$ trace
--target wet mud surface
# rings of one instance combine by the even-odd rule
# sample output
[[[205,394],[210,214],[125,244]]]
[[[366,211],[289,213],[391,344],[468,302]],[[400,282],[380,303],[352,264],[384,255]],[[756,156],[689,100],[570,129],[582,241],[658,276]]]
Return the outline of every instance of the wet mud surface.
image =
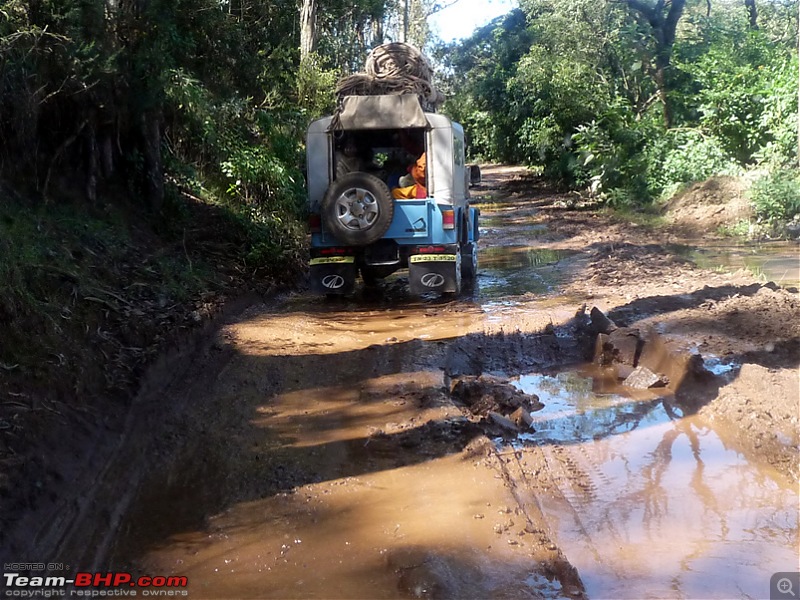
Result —
[[[93,508],[77,519],[54,553],[90,569],[186,575],[192,598],[627,598],[766,597],[773,572],[796,570],[798,558],[798,417],[800,397],[800,301],[796,292],[760,280],[748,272],[699,269],[683,249],[697,243],[676,233],[619,222],[596,211],[564,209],[572,201],[541,188],[519,169],[486,168],[484,184],[474,192],[484,219],[477,282],[457,298],[410,298],[400,275],[377,290],[333,303],[300,292],[254,305],[225,324],[188,366],[188,376],[141,394],[138,414],[90,495]],[[654,379],[629,378],[635,368],[647,366]]]

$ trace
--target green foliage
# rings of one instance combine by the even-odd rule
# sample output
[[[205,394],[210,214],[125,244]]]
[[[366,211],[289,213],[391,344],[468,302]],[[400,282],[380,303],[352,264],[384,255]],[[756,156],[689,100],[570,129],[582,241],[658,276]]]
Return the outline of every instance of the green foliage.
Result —
[[[300,63],[297,80],[298,94],[298,107],[306,111],[311,120],[327,114],[331,114],[334,108],[335,100],[333,92],[339,75],[334,69],[325,69],[318,54],[312,53]]]
[[[687,77],[686,85],[694,94],[685,96],[683,103],[687,106],[694,121],[704,132],[715,137],[725,153],[743,166],[762,160],[766,154],[779,161],[795,153],[794,143],[789,143],[786,134],[797,111],[797,61],[762,31],[749,30],[741,20],[713,22],[706,18],[702,20],[703,34],[700,40],[689,41],[678,54],[677,61]]]
[[[796,138],[798,113],[797,101],[798,79],[798,56],[781,59],[779,57],[768,67],[761,72],[765,80],[763,102],[758,126],[764,133],[765,143],[754,151],[753,158],[756,162],[769,168],[785,168],[796,163],[798,157],[797,136]]]
[[[285,266],[287,257],[297,258],[304,239],[301,223],[303,214],[304,182],[300,168],[302,153],[301,140],[306,118],[302,113],[284,108],[256,108],[247,99],[235,98],[220,102],[198,81],[176,70],[166,91],[171,136],[170,155],[177,159],[170,166],[170,174],[179,185],[187,189],[208,188],[212,202],[222,206],[248,241],[247,262],[256,265],[255,261],[264,261],[261,265],[270,269]],[[198,168],[187,170],[181,166],[192,163]]]
[[[636,126],[629,117],[631,113],[622,105],[609,110],[603,116],[601,121],[593,121],[586,125],[579,125],[574,138],[581,156],[581,163],[589,176],[590,188],[592,192],[608,199],[610,204],[617,206],[629,205],[647,199],[649,195],[646,178],[646,158],[643,151],[647,141],[644,128]],[[586,179],[575,177],[576,182],[582,183]]]
[[[112,183],[115,178],[138,196],[162,166],[175,192],[198,190],[265,228],[278,254],[282,243],[294,249],[296,224],[302,217],[302,137],[307,122],[331,110],[336,77],[361,68],[367,50],[399,32],[401,4],[384,0],[332,1],[318,8],[318,48],[300,64],[297,4],[234,2],[230,0],[151,0],[145,3],[119,3],[114,10],[83,0],[6,1],[0,11],[0,172],[41,189],[61,173],[75,188],[84,189],[92,178]],[[521,7],[483,27],[467,40],[434,50],[442,70],[440,84],[449,98],[443,110],[465,125],[471,158],[533,165],[548,177],[579,189],[588,188],[617,205],[643,203],[689,181],[756,165],[777,171],[797,161],[797,13],[788,3],[759,4],[759,30],[752,29],[741,3],[705,5],[690,2],[680,21],[665,81],[658,80],[659,58],[653,27],[625,2],[586,0],[523,0]],[[411,5],[413,36],[427,37],[423,15],[433,7],[431,0],[415,0]],[[147,125],[163,135],[163,165],[154,165],[153,144],[148,142]],[[658,91],[666,91],[674,128],[665,129]]]
[[[646,151],[646,162],[641,166],[648,177],[648,188],[653,197],[670,196],[684,184],[696,181],[701,181],[713,175],[722,174],[737,174],[739,167],[717,138],[712,135],[706,134],[700,129],[672,129],[653,137],[648,143]]]
[[[519,153],[519,139],[516,134],[530,115],[529,105],[521,90],[512,84],[520,60],[530,48],[531,38],[523,11],[515,10],[480,29],[462,45],[441,46],[435,50],[435,55],[443,66],[441,85],[448,99],[442,109],[466,127],[469,140],[468,150],[473,157],[483,157],[489,160],[515,162]]]
[[[759,5],[759,29],[752,29],[742,4],[715,4],[708,15],[705,5],[689,4],[678,25],[671,63],[659,85],[657,45],[651,25],[623,2],[580,0],[523,0],[521,11],[513,12],[481,30],[458,46],[441,49],[442,60],[453,70],[448,79],[455,95],[445,108],[464,124],[471,141],[471,152],[487,160],[522,163],[540,168],[546,177],[595,194],[616,206],[636,206],[670,193],[681,185],[717,174],[736,173],[756,165],[774,169],[797,163],[797,97],[798,81],[796,11],[777,4]],[[671,128],[666,128],[659,90],[665,91],[671,114]]]
[[[757,216],[761,220],[774,225],[788,221],[800,213],[800,174],[796,169],[775,171],[756,180],[750,190],[750,198]]]
[[[543,45],[534,45],[529,52],[520,62],[516,76],[508,83],[520,98],[526,99],[531,114],[525,120],[518,135],[518,151],[528,162],[545,166],[545,172],[562,181],[574,183],[581,179],[572,149],[572,135],[581,124],[586,122],[603,109],[608,100],[608,93],[596,79],[594,70],[587,64],[578,62],[568,55],[548,59],[552,50]]]

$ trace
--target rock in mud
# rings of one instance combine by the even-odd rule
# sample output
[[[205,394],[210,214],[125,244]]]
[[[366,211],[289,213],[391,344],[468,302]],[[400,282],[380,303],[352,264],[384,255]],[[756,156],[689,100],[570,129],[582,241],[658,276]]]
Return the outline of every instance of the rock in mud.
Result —
[[[597,307],[593,307],[590,312],[591,324],[591,329],[596,333],[609,334],[620,328]]]
[[[617,380],[625,380],[634,372],[635,368],[629,365],[618,364],[613,367],[616,372]]]
[[[646,367],[642,366],[638,366],[623,380],[623,385],[636,389],[646,389],[665,386],[668,382],[664,376],[655,373]]]
[[[523,429],[529,429],[533,424],[533,419],[529,412],[523,407],[520,407],[512,413],[509,417],[515,423],[518,428]]]
[[[517,424],[511,419],[500,414],[494,411],[489,411],[488,416],[493,422],[502,427],[510,431],[517,432],[518,430]]]

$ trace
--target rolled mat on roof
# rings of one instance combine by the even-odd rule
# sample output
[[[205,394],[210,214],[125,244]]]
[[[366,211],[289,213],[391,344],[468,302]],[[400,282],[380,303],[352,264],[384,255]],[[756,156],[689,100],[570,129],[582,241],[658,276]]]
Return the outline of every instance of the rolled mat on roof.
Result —
[[[433,72],[428,59],[417,49],[405,43],[393,42],[378,46],[371,51],[367,59],[364,73],[357,73],[342,79],[337,83],[336,94],[340,110],[345,96],[361,96],[413,94],[417,95],[424,111],[434,112],[444,100],[444,95],[432,84]]]

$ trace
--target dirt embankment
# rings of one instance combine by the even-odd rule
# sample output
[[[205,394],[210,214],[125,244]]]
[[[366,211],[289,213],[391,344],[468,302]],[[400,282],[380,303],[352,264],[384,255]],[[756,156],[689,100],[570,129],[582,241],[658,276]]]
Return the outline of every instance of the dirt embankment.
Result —
[[[666,218],[673,226],[693,235],[714,234],[725,229],[732,230],[743,221],[750,221],[754,215],[747,196],[749,183],[742,178],[729,176],[715,176],[703,182],[694,183],[674,196],[666,205],[664,211]]]
[[[0,555],[15,561],[22,556],[37,561],[63,534],[71,519],[87,509],[82,494],[94,484],[136,416],[133,399],[144,385],[186,372],[188,353],[217,326],[210,321],[224,310],[239,310],[275,287],[275,274],[246,263],[248,239],[243,225],[222,209],[192,199],[172,200],[163,214],[150,216],[121,193],[90,203],[82,198],[57,198],[51,202],[20,196],[0,181],[0,399]]]

